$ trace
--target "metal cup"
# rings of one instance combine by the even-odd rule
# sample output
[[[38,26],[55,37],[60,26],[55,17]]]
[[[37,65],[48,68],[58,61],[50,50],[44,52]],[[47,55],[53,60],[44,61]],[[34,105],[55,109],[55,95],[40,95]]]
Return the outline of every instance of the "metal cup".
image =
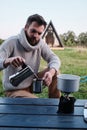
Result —
[[[42,91],[43,80],[41,79],[33,79],[33,92],[36,93],[41,93]]]

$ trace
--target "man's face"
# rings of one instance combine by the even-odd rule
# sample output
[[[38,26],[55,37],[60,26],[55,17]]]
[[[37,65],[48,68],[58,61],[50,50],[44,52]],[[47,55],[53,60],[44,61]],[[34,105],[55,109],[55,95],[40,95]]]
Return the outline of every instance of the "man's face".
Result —
[[[36,45],[39,41],[42,33],[43,33],[43,32],[45,28],[44,29],[44,25],[40,25],[42,26],[38,25],[38,23],[37,22],[33,22],[28,26],[27,24],[25,27],[25,31],[27,38],[27,39],[32,46]]]

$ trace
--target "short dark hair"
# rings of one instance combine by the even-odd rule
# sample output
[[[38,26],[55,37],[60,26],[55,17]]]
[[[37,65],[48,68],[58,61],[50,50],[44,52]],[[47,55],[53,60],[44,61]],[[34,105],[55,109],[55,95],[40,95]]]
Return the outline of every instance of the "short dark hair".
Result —
[[[40,25],[44,25],[45,28],[47,24],[43,17],[38,14],[34,14],[34,15],[29,16],[27,20],[26,24],[29,25],[33,22],[35,21],[36,22]]]

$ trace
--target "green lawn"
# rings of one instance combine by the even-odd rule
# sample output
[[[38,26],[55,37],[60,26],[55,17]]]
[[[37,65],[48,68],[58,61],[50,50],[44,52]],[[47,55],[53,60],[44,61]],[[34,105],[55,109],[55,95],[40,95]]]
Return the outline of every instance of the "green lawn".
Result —
[[[56,55],[59,56],[60,60],[61,58],[61,65],[60,72],[62,73],[69,74],[73,74],[81,76],[83,76],[87,75],[87,49],[83,48],[79,48],[77,47],[75,48],[66,48],[63,50],[53,50]],[[77,98],[82,99],[86,99],[87,97],[87,83],[80,83],[79,90],[79,91],[72,94],[73,95]],[[37,95],[40,97],[45,98],[49,97],[48,96],[48,91],[47,86],[43,91],[43,93]],[[0,96],[4,96],[3,93],[2,85],[1,81],[2,77],[2,72],[0,72]],[[46,66],[46,62],[42,60],[41,61],[40,70],[44,69]]]
[[[61,60],[61,65],[60,72],[62,73],[69,74],[73,74],[81,76],[83,76],[87,75],[87,49],[83,48],[78,48],[78,47],[76,48],[66,48],[63,50],[53,50],[58,57],[59,55],[59,57]],[[87,97],[87,82],[83,83],[80,83],[79,90],[79,91],[72,94],[73,95],[77,98],[82,99],[86,99]],[[47,94],[47,91],[49,90],[45,89],[42,94],[39,94],[40,97],[45,97],[49,96]],[[46,66],[46,64],[42,59],[41,68],[45,68],[43,67]]]

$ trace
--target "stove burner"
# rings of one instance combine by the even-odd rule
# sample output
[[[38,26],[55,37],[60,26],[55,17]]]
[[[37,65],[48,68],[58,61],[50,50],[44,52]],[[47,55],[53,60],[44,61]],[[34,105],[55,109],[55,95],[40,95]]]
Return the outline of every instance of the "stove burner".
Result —
[[[59,106],[58,113],[73,113],[74,111],[74,102],[77,100],[73,97],[69,97],[69,94],[65,94],[65,95],[60,97]]]

